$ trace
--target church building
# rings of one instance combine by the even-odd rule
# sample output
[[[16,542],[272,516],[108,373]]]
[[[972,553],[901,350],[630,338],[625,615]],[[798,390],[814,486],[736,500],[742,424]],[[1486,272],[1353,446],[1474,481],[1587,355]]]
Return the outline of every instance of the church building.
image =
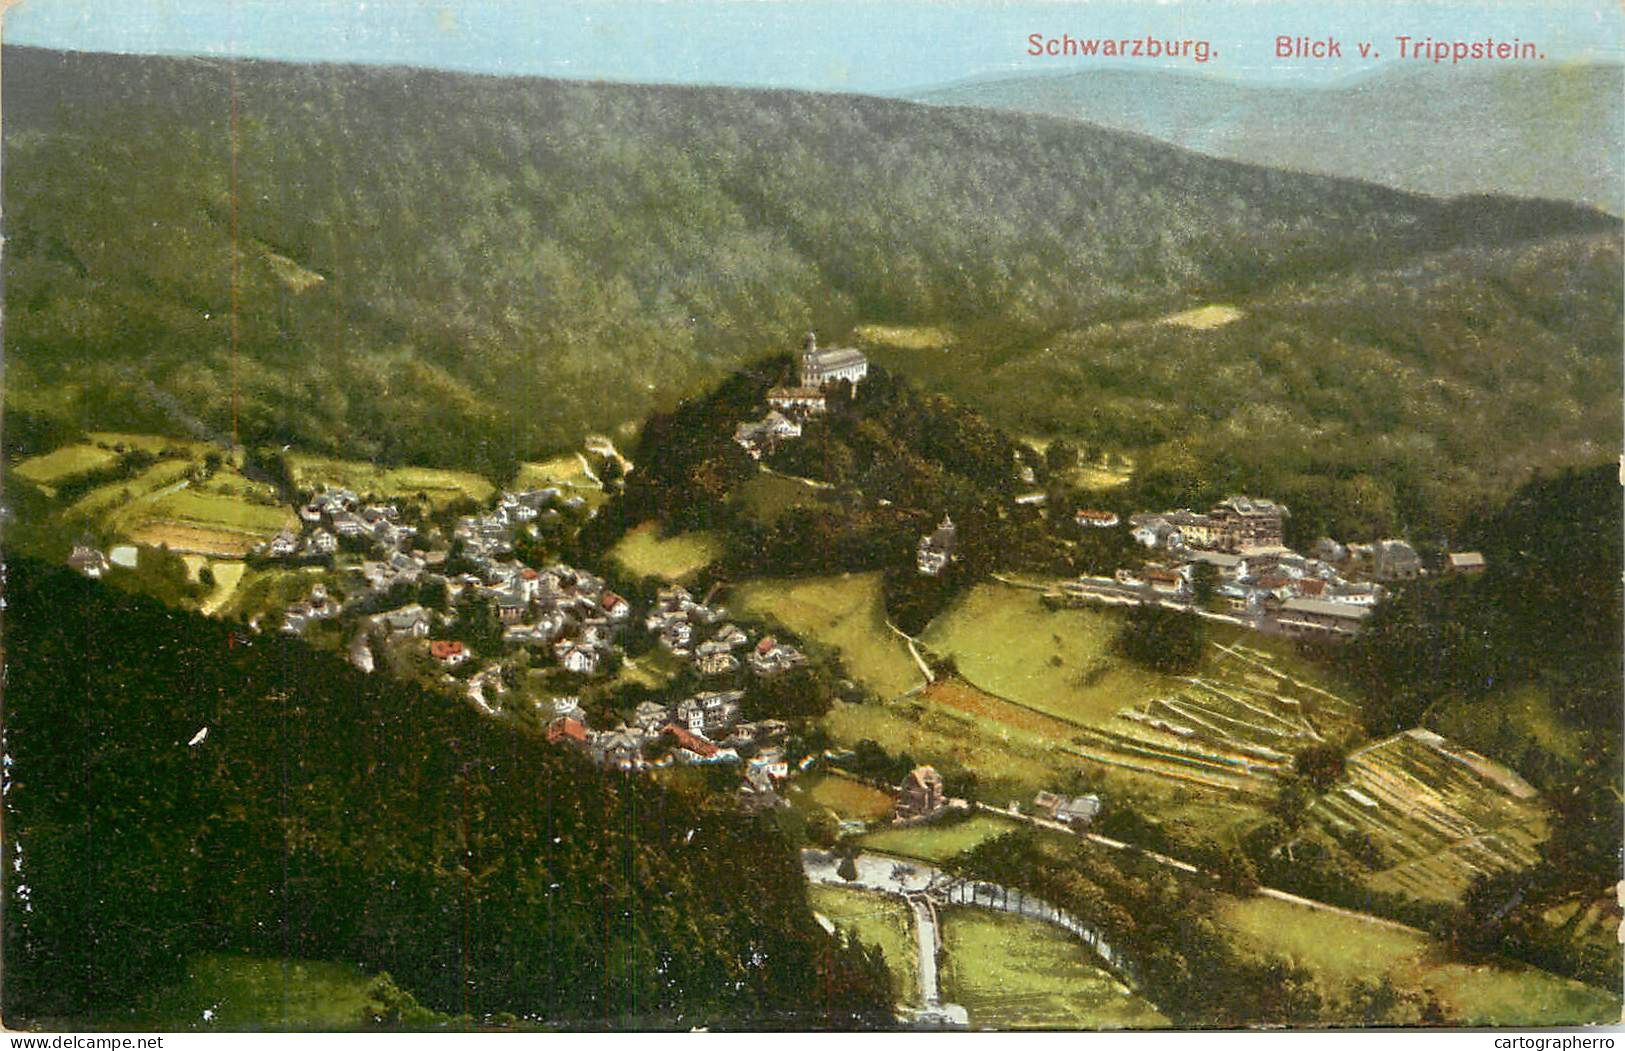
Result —
[[[859,350],[851,348],[836,348],[818,349],[815,333],[809,332],[800,359],[800,387],[814,389],[821,388],[826,384],[844,380],[851,382],[855,387],[867,374],[868,364],[866,356]]]

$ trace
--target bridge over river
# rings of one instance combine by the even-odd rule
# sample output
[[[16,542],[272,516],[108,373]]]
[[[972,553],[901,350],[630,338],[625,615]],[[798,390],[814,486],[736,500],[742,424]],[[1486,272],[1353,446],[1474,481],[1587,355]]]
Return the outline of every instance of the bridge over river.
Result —
[[[942,906],[964,906],[987,909],[1031,918],[1062,928],[1089,948],[1107,968],[1133,989],[1139,982],[1136,968],[1083,920],[1037,897],[990,882],[962,879],[920,862],[883,854],[865,853],[855,856],[856,879],[844,879],[837,870],[841,859],[831,852],[809,849],[802,851],[803,871],[810,882],[899,896],[908,902],[913,917],[922,1001],[908,1021],[924,1027],[965,1027],[969,1021],[963,1006],[942,1003],[938,983],[938,962],[943,945],[937,913]]]

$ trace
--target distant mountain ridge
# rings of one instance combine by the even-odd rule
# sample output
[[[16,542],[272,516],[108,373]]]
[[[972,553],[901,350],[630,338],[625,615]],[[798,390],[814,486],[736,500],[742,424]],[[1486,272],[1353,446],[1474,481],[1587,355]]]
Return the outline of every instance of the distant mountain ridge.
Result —
[[[1625,66],[1598,64],[1482,68],[1387,66],[1325,86],[1274,86],[1179,73],[1145,72],[1115,68],[970,81],[906,93],[904,97],[934,105],[968,106],[1065,117],[1142,134],[1208,155],[1291,170],[1361,178],[1403,190],[1446,196],[1493,193],[1571,201],[1625,215]]]
[[[1358,182],[1219,161],[1136,136],[1049,117],[935,107],[867,96],[475,76],[418,69],[67,53],[5,48],[7,451],[70,427],[173,433],[179,409],[218,433],[351,458],[472,468],[505,480],[519,460],[577,445],[581,434],[639,420],[765,353],[790,349],[810,327],[837,340],[860,324],[976,326],[1015,347],[1043,348],[1050,333],[1255,294],[1283,282],[1391,268],[1430,253],[1504,248],[1569,235],[1619,236],[1619,221],[1579,205],[1483,197],[1442,201]],[[977,407],[997,410],[1034,399],[1017,389],[995,391]],[[917,379],[943,382],[941,355]]]

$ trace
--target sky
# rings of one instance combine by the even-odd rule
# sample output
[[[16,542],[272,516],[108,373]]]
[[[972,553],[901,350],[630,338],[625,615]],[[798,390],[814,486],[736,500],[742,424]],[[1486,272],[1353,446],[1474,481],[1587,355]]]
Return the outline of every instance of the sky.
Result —
[[[971,2],[956,0],[22,0],[4,16],[4,42],[73,50],[209,55],[413,65],[468,71],[603,80],[713,84],[877,93],[901,92],[973,78],[1087,70],[1112,63],[1271,83],[1313,83],[1358,76],[1397,59],[1395,36],[1477,41],[1488,37],[1534,41],[1548,62],[1625,61],[1625,15],[1615,0],[1441,3],[1358,0],[1203,0]],[[1208,62],[1031,56],[1028,39],[1034,35],[1207,40],[1213,52]],[[1276,57],[1277,36],[1340,39],[1342,59],[1293,60]],[[1354,42],[1368,40],[1378,58],[1361,60]]]

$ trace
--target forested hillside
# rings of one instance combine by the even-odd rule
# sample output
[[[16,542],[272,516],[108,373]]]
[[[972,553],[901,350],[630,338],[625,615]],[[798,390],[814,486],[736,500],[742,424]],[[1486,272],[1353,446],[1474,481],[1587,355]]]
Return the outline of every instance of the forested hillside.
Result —
[[[1618,223],[1578,207],[1485,199],[1441,202],[1351,182],[1245,167],[1064,120],[930,107],[856,96],[505,79],[410,70],[55,53],[9,47],[5,61],[7,262],[8,442],[12,451],[86,424],[135,430],[230,429],[234,405],[244,440],[383,459],[474,467],[499,476],[519,457],[577,441],[582,430],[632,421],[813,328],[841,334],[858,321],[992,326],[1004,340],[1037,348],[1045,333],[1252,292],[1285,279],[1398,264],[1418,253],[1598,230],[1617,238]],[[230,355],[232,304],[241,352]]]
[[[70,571],[12,559],[6,586],[7,727],[6,857],[17,865],[5,888],[5,1006],[8,1023],[45,1016],[114,1019],[141,995],[178,975],[189,954],[206,951],[343,961],[385,971],[428,1006],[484,1025],[510,1015],[535,1025],[575,1027],[856,1027],[890,1023],[892,992],[880,956],[825,934],[809,911],[797,859],[773,823],[596,769],[525,731],[408,683],[368,676],[295,640],[240,635],[229,626],[85,581]]]
[[[1293,508],[1294,542],[1307,545],[1322,534],[1363,541],[1398,532],[1430,537],[1456,530],[1481,506],[1498,504],[1534,470],[1593,464],[1610,456],[1621,426],[1621,252],[1617,231],[1490,250],[1463,250],[1419,256],[1402,265],[1292,279],[1254,295],[1229,298],[1213,320],[1165,318],[1104,322],[1015,343],[997,333],[963,332],[939,348],[874,347],[876,358],[906,375],[931,374],[934,387],[976,407],[1015,434],[1067,435],[1087,449],[1136,450],[1134,483],[1107,497],[1123,513],[1151,507],[1203,506],[1232,492],[1270,493]]]

